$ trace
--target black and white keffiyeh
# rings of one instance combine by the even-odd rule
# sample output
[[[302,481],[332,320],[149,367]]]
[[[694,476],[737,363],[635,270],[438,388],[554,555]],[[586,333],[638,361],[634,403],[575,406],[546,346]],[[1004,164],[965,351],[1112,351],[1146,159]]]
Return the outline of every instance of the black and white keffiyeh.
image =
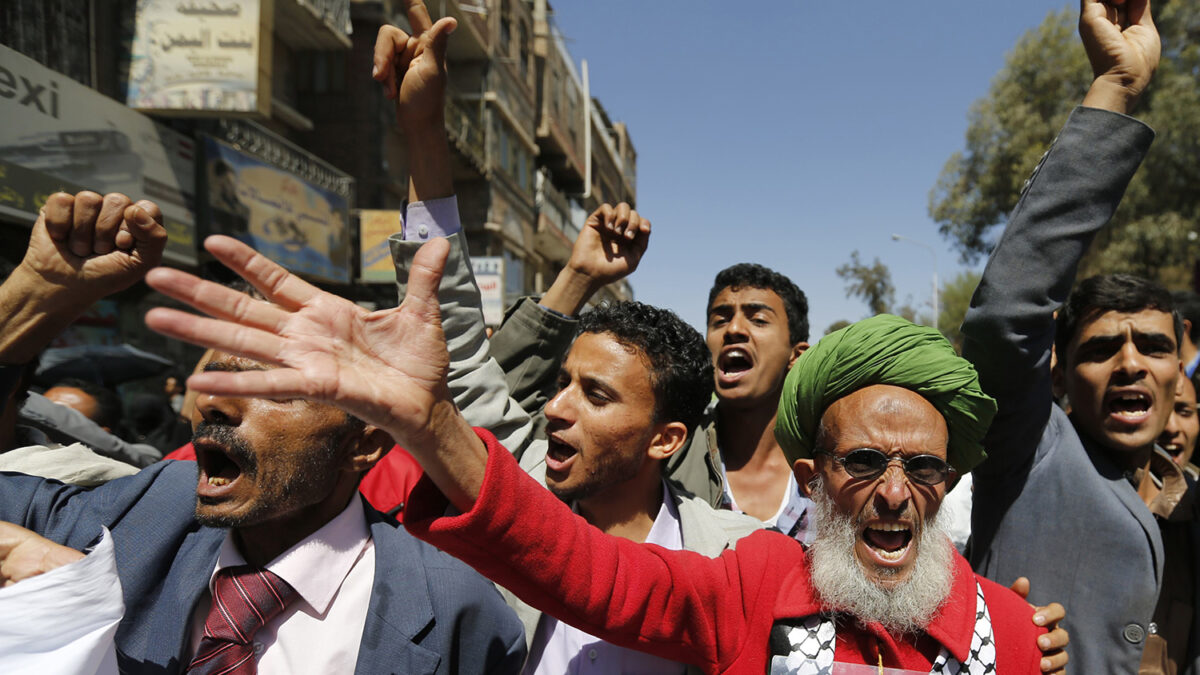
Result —
[[[836,623],[832,614],[821,614],[797,620],[778,621],[772,628],[769,644],[772,656],[769,675],[833,675],[836,640]],[[965,662],[958,662],[944,647],[933,664],[930,675],[988,675],[996,672],[996,653],[992,624],[981,586],[977,583],[977,612],[969,656]]]

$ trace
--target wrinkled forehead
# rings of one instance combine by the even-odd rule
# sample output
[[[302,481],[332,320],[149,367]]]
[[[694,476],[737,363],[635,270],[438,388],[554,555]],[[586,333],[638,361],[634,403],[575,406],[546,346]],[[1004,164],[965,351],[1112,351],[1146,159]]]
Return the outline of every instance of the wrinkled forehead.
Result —
[[[862,447],[873,447],[887,452],[897,450],[904,454],[932,454],[944,459],[947,455],[948,429],[944,416],[926,399],[912,390],[891,385],[871,385],[859,389],[833,402],[824,412],[821,419],[820,430],[824,447],[844,450]]]
[[[1072,350],[1089,340],[1130,336],[1137,338],[1154,337],[1168,340],[1174,345],[1176,341],[1175,317],[1172,313],[1154,309],[1144,309],[1136,312],[1124,312],[1112,310],[1091,312],[1082,317],[1068,344]]]

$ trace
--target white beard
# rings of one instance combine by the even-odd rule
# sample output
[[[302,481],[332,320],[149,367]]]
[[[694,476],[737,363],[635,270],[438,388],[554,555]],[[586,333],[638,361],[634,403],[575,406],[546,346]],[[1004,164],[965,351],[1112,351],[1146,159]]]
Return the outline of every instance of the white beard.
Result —
[[[908,579],[889,589],[882,588],[867,578],[862,565],[855,554],[857,525],[853,516],[838,513],[821,480],[812,491],[815,534],[808,552],[813,586],[826,605],[835,610],[853,615],[864,623],[877,622],[894,635],[917,634],[927,627],[949,595],[954,578],[953,552],[947,538],[937,519],[924,523],[918,540],[909,544],[918,546],[916,562]]]

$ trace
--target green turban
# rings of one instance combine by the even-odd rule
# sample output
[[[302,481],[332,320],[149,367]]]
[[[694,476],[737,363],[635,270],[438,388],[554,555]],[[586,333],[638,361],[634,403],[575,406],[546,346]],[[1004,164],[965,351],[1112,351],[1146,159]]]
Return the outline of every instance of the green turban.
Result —
[[[981,391],[975,367],[958,355],[948,341],[936,329],[916,325],[899,317],[885,314],[857,322],[826,336],[799,357],[786,377],[780,401],[774,433],[791,465],[798,459],[812,457],[816,434],[822,414],[835,401],[867,386],[881,384],[906,388],[920,394],[940,412],[947,422],[949,437],[947,460],[960,474],[969,471],[986,457],[981,442],[996,411],[995,401]]]

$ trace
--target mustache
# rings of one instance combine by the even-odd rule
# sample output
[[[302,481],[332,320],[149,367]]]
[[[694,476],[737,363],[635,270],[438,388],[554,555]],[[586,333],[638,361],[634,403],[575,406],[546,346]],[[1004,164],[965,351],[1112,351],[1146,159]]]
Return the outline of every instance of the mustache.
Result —
[[[208,442],[223,446],[226,450],[228,455],[248,474],[255,474],[257,467],[256,456],[251,447],[237,432],[233,426],[202,420],[195,428],[192,439],[193,444],[200,442]]]

